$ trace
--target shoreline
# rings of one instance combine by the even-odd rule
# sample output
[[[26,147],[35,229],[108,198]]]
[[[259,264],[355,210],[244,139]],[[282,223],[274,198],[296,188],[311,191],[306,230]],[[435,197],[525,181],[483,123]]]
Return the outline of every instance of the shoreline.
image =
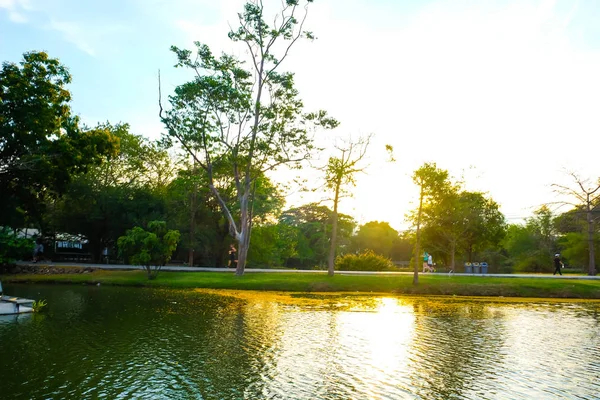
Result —
[[[56,274],[30,273],[0,275],[0,280],[5,284],[67,284],[104,285],[185,289],[216,289],[302,293],[333,293],[340,292],[370,294],[462,296],[476,297],[569,299],[600,300],[600,279],[570,279],[558,276],[553,279],[532,276],[528,277],[515,277],[475,276],[456,274],[419,274],[419,286],[412,285],[413,274],[391,275],[387,274],[373,275],[349,275],[339,273],[332,277],[322,274],[300,274],[292,272],[254,272],[238,277],[232,273],[212,272],[161,272],[155,280],[148,280],[144,271],[136,270],[101,270],[88,268],[87,270]]]

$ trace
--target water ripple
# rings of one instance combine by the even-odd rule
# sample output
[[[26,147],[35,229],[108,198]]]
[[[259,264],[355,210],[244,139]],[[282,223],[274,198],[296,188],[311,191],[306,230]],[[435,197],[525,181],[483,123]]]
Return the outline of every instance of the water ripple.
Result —
[[[10,288],[17,295],[48,299],[49,314],[1,320],[0,328],[0,370],[5,371],[0,386],[0,398],[209,399],[521,399],[599,399],[600,387],[600,305],[596,303],[498,303],[446,298],[386,298],[369,296],[269,295],[222,296],[217,294],[167,290],[36,286]]]

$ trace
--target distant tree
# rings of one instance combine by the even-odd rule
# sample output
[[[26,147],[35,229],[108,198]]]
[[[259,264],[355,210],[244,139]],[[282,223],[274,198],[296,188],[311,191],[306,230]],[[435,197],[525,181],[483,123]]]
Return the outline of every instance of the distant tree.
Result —
[[[311,203],[284,211],[279,218],[279,223],[296,228],[296,242],[294,256],[287,262],[293,266],[310,267],[316,266],[323,267],[327,265],[330,243],[332,224],[332,210],[327,207],[315,203]],[[353,218],[347,215],[338,213],[337,238],[341,253],[345,252],[349,244],[355,226],[355,222]]]
[[[131,264],[143,266],[147,273],[148,279],[155,279],[161,268],[170,260],[172,255],[176,249],[181,234],[175,230],[167,230],[166,222],[162,221],[149,221],[147,230],[137,226],[132,229],[127,231],[126,235],[119,237],[118,244],[120,255],[128,259]]]
[[[435,163],[426,163],[413,173],[413,181],[419,188],[419,206],[416,212],[416,217],[414,213],[412,218],[416,226],[416,240],[414,258],[414,269],[413,284],[418,286],[418,273],[420,265],[420,255],[421,223],[424,204],[432,198],[444,192],[449,185],[448,174],[446,170],[439,169]]]
[[[265,19],[262,1],[256,0],[245,4],[244,12],[239,14],[239,27],[229,33],[230,39],[245,46],[248,51],[250,70],[246,69],[243,61],[226,54],[216,57],[207,46],[196,42],[196,56],[191,51],[172,47],[178,59],[177,67],[183,67],[192,71],[195,79],[176,88],[175,95],[170,97],[171,110],[164,110],[160,104],[160,116],[168,131],[168,139],[178,141],[207,176],[210,189],[219,202],[228,222],[230,233],[238,243],[237,276],[244,273],[251,233],[255,180],[263,174],[283,165],[297,166],[310,155],[313,149],[312,137],[308,134],[312,126],[335,127],[338,122],[327,117],[325,112],[305,113],[294,84],[293,74],[278,72],[282,63],[287,57],[291,48],[302,37],[313,38],[312,34],[302,30],[310,0],[301,8],[299,0],[286,0],[282,5],[282,10],[275,19],[273,25],[269,25]],[[220,162],[229,162],[231,178],[235,183],[238,212],[234,213],[215,184],[214,165]],[[300,20],[296,17],[303,7],[304,13]]]
[[[338,155],[330,157],[327,164],[323,169],[325,173],[326,188],[333,192],[333,202],[332,225],[329,254],[328,259],[328,276],[334,276],[334,265],[337,243],[338,206],[341,198],[351,196],[351,192],[348,188],[356,186],[356,174],[364,171],[365,167],[360,164],[366,153],[371,137],[370,135],[353,142],[351,139],[343,144],[335,144]]]
[[[422,239],[430,253],[440,255],[447,261],[450,266],[451,270],[454,270],[456,253],[460,247],[461,242],[467,229],[468,219],[465,217],[468,210],[468,205],[465,200],[465,196],[461,196],[459,185],[452,184],[448,182],[444,189],[439,191],[423,206],[422,215]]]
[[[491,199],[484,196],[484,194],[476,192],[462,192],[461,196],[463,203],[464,218],[466,222],[464,226],[464,236],[461,242],[469,261],[472,261],[474,252],[481,251],[490,246],[495,247],[499,246],[506,233],[506,224],[504,215],[500,212],[498,204]]]
[[[371,221],[359,227],[358,230],[352,239],[353,246],[353,250],[360,252],[370,250],[379,255],[389,258],[391,257],[394,245],[398,243],[399,236],[397,231],[390,226],[388,222]]]
[[[554,218],[548,207],[544,206],[535,211],[533,216],[527,219],[525,225],[516,224],[512,224],[507,227],[506,236],[502,242],[511,262],[513,263],[516,271],[542,272],[548,272],[552,270],[552,255],[558,251],[557,234],[555,229]]]
[[[588,264],[588,275],[592,276],[596,275],[595,236],[595,220],[600,209],[600,180],[593,184],[588,181],[582,179],[576,174],[572,172],[568,174],[573,178],[575,184],[575,188],[557,184],[552,185],[557,193],[568,197],[572,200],[557,203],[573,206],[578,211],[585,214],[587,222],[587,230]]]
[[[99,165],[106,156],[114,153],[118,147],[118,141],[105,129],[80,129],[78,118],[72,114],[70,105],[71,93],[65,88],[71,81],[71,76],[63,65],[43,52],[27,52],[19,64],[4,62],[0,71],[0,194],[0,224],[16,225],[24,223],[14,219],[19,209],[39,220],[44,198],[53,193],[64,193],[73,174],[85,172],[92,165]]]

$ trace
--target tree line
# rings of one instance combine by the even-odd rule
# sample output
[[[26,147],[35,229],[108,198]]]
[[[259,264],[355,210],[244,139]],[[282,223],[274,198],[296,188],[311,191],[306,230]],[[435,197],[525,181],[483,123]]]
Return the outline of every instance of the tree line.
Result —
[[[560,251],[569,263],[579,266],[588,265],[587,273],[594,274],[598,232],[595,223],[600,202],[595,190],[577,186],[571,191],[577,195],[569,211],[555,215],[545,205],[523,224],[508,224],[497,203],[485,193],[470,192],[434,163],[427,163],[414,172],[413,181],[420,188],[419,206],[406,216],[412,227],[407,232],[397,232],[387,222],[373,221],[359,226],[351,216],[338,213],[338,203],[352,191],[355,175],[366,168],[360,164],[367,152],[370,136],[338,146],[321,171],[325,190],[331,194],[331,202],[287,208],[282,189],[269,178],[271,172],[281,167],[300,168],[316,151],[314,134],[337,127],[339,123],[322,110],[305,110],[294,83],[294,74],[280,69],[296,41],[315,37],[303,29],[310,2],[286,0],[277,19],[265,18],[261,2],[248,2],[228,37],[246,48],[247,60],[226,54],[217,55],[207,46],[197,41],[195,51],[172,47],[177,67],[190,71],[190,81],[176,87],[164,100],[159,78],[159,116],[167,130],[159,142],[131,132],[128,123],[103,122],[92,128],[81,123],[71,108],[68,86],[72,78],[65,66],[44,52],[26,52],[20,64],[4,62],[0,74],[0,222],[3,238],[25,227],[37,227],[44,237],[86,239],[93,260],[100,260],[104,249],[117,258],[119,238],[135,227],[148,227],[152,221],[165,221],[164,227],[181,233],[173,258],[191,265],[223,266],[229,244],[235,242],[239,250],[237,272],[241,276],[246,265],[265,267],[327,268],[332,275],[336,257],[368,251],[385,258],[414,263],[415,280],[418,284],[419,259],[425,249],[441,264],[453,269],[465,261],[486,261],[498,271],[548,271],[552,254]]]

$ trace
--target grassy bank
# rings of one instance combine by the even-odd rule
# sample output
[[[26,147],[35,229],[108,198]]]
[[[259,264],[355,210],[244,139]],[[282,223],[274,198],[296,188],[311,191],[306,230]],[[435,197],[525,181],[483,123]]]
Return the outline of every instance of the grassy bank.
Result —
[[[338,275],[331,277],[321,274],[275,273],[251,273],[238,277],[231,273],[202,272],[198,273],[182,272],[161,272],[156,280],[148,281],[143,271],[96,271],[88,274],[25,275],[8,275],[0,276],[0,280],[6,283],[47,283],[100,284],[130,286],[254,290],[302,292],[367,292],[407,294],[475,296],[600,299],[600,280],[583,280],[528,278],[511,278],[435,275],[420,275],[420,284],[416,287],[412,286],[412,275]]]

